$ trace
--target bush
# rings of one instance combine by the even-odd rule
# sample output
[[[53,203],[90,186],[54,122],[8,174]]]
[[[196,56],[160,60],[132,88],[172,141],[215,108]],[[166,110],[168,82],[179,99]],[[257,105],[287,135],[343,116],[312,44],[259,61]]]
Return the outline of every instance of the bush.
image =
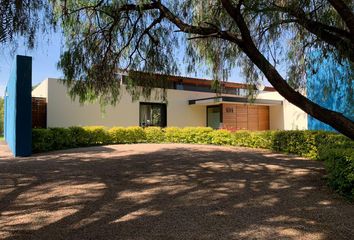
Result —
[[[159,127],[147,127],[145,128],[144,129],[145,134],[146,138],[146,141],[150,143],[161,143],[165,141],[165,134],[163,130]]]
[[[89,140],[88,142],[89,137],[87,132],[84,128],[80,127],[69,127],[68,129],[70,133],[70,139],[67,140],[71,143],[71,147],[80,147],[89,146]]]
[[[53,141],[52,132],[50,129],[32,129],[32,150],[34,153],[43,152],[44,152],[52,150],[53,145]]]
[[[354,199],[354,148],[329,148],[329,146],[323,146],[320,150],[319,158],[325,161],[325,165],[328,175],[328,185],[341,194],[347,197],[353,201]]]
[[[55,150],[64,149],[70,147],[72,147],[71,136],[70,130],[65,128],[50,128],[49,131],[51,132],[50,137],[51,135],[51,139],[52,145],[50,150]]]
[[[272,145],[274,138],[275,131],[261,131],[257,132],[245,131],[239,131],[234,133],[234,145],[246,147],[257,148],[261,148],[270,149]]]
[[[85,134],[87,138],[85,142],[88,146],[95,145],[109,144],[111,141],[110,136],[106,130],[106,128],[102,126],[87,126],[83,128],[85,132]]]
[[[111,129],[108,132],[112,141],[112,143],[127,143],[125,144],[132,143],[139,143],[146,142],[146,136],[143,128],[139,127],[129,127],[125,128],[121,127],[115,127]]]
[[[233,141],[234,139],[230,131],[226,130],[214,130],[216,131],[212,131],[210,135],[211,135],[211,143],[217,145],[232,145],[234,141]]]

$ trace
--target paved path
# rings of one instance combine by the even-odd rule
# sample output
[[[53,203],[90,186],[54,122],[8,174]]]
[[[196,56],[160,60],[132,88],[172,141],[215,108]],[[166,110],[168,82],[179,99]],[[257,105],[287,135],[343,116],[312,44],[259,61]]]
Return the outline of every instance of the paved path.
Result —
[[[329,190],[324,184],[322,163],[263,151],[238,148],[192,145],[175,145],[171,144],[151,145],[119,145],[70,150],[38,155],[32,157],[0,160],[0,238],[9,239],[178,239],[354,239],[354,206]]]
[[[0,140],[0,160],[2,159],[6,159],[11,157],[13,156],[8,146],[4,140]]]

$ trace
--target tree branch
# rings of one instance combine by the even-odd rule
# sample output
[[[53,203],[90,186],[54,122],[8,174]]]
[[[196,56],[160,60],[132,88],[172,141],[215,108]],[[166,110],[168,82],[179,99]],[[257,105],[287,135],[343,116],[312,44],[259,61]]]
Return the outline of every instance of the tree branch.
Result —
[[[350,8],[341,0],[328,0],[333,7],[338,13],[346,24],[351,34],[352,41],[354,41],[354,14]]]
[[[264,56],[255,45],[250,34],[248,27],[245,22],[241,12],[241,0],[235,8],[229,0],[221,0],[224,7],[227,12],[234,20],[240,30],[243,40],[243,41],[237,44],[249,58],[262,72],[275,89],[286,99],[303,110],[310,115],[320,120],[325,123],[329,124],[349,137],[354,139],[354,122],[344,116],[343,114],[324,108],[308,99],[298,92],[291,88],[285,80],[268,60]]]

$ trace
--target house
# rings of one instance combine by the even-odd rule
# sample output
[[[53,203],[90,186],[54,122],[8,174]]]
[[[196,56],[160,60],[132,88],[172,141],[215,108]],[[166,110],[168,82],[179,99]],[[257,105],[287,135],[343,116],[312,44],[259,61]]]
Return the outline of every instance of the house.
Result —
[[[253,102],[249,102],[246,95],[249,85],[239,83],[227,82],[222,83],[221,92],[217,95],[212,88],[212,81],[203,79],[155,74],[140,73],[143,78],[163,78],[167,83],[167,102],[155,98],[145,99],[141,97],[136,101],[132,101],[132,97],[123,86],[120,101],[116,106],[107,106],[103,113],[98,103],[89,103],[81,104],[77,101],[73,101],[68,95],[66,87],[57,79],[49,78],[40,83],[32,92],[32,111],[39,111],[42,117],[38,117],[38,112],[32,112],[33,119],[37,118],[33,127],[62,127],[77,126],[98,125],[110,127],[115,126],[156,126],[165,127],[208,126],[215,129],[222,128],[233,130],[276,130],[307,129],[307,114],[286,100],[270,87],[266,87],[259,92],[257,97]],[[129,79],[124,73],[119,76],[123,85]],[[42,112],[38,110],[38,106],[47,106]],[[159,90],[155,88],[152,95]]]

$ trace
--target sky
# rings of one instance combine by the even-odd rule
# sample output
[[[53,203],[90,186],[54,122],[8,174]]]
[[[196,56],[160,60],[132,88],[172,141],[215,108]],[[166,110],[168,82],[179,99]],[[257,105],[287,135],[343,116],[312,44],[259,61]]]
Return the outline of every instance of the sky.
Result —
[[[57,63],[59,59],[62,49],[63,35],[59,32],[55,33],[52,33],[48,36],[41,36],[37,37],[37,42],[35,47],[33,50],[29,50],[22,46],[18,47],[15,53],[11,54],[8,50],[2,49],[0,53],[0,96],[4,95],[5,88],[10,75],[11,69],[15,55],[23,55],[32,57],[32,85],[35,85],[47,78],[63,78],[63,73],[57,69]],[[229,77],[230,81],[237,82],[244,82],[239,70],[235,69],[231,72],[231,76]],[[197,77],[210,79],[210,77],[204,73],[198,73],[197,76],[191,75],[189,77]],[[186,76],[183,70],[181,75]],[[270,85],[266,81],[265,85]],[[180,57],[181,60],[184,57]]]
[[[48,77],[59,78],[64,75],[57,69],[56,65],[59,59],[61,50],[61,45],[62,37],[60,33],[54,33],[50,35],[50,40],[44,37],[38,37],[38,42],[33,50],[29,50],[20,45],[13,55],[8,51],[6,49],[1,51],[0,66],[0,96],[3,96],[6,84],[8,80],[15,55],[23,55],[32,57],[32,85],[36,85]]]

